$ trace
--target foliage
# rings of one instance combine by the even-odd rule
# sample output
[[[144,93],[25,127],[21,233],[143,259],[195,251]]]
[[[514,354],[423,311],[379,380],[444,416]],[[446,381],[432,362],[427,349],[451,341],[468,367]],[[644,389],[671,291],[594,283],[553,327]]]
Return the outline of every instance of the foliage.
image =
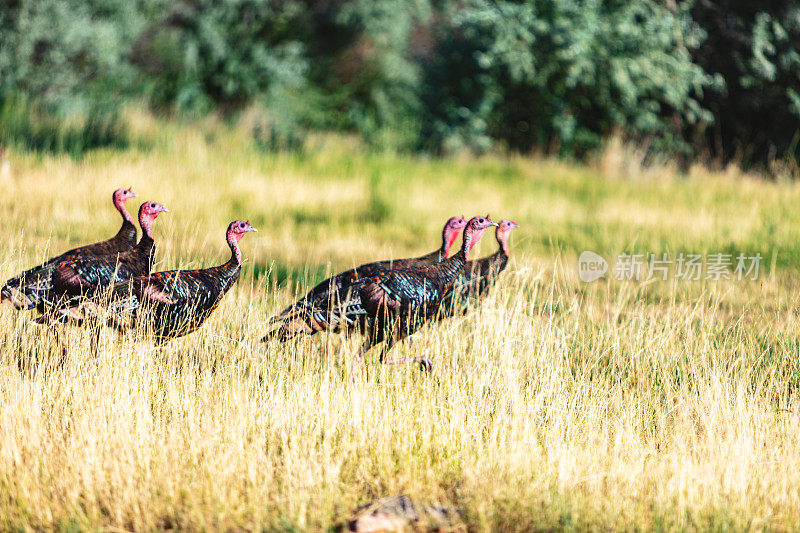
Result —
[[[480,153],[489,149],[536,150],[581,157],[597,149],[611,134],[642,145],[651,153],[701,155],[761,164],[798,153],[800,108],[800,6],[787,2],[623,0],[458,0],[64,0],[10,0],[0,7],[0,93],[22,93],[59,119],[137,98],[158,111],[193,116],[214,112],[234,118],[240,111],[257,105],[271,122],[257,129],[258,142],[268,149],[295,149],[307,131],[329,129],[356,133],[378,149],[453,152],[466,149]]]
[[[788,156],[796,159],[800,157],[800,16],[800,5],[795,2],[750,2],[742,0],[711,1],[698,0],[691,12],[695,21],[703,27],[707,35],[704,46],[694,49],[694,61],[720,81],[706,92],[700,104],[713,112],[714,121],[705,131],[696,131],[703,137],[700,143],[713,157],[726,161],[735,160],[745,164],[755,161],[767,161]]]
[[[126,59],[127,44],[140,32],[145,21],[144,7],[148,2],[117,2],[113,0],[13,0],[0,7],[0,137],[0,143],[45,152],[69,152],[74,158],[82,155],[86,149],[103,146],[125,147],[128,142],[126,131],[118,116],[116,105],[123,97],[134,94],[133,85],[135,70]]]
[[[0,97],[0,146],[13,146],[23,149],[54,153],[65,152],[76,158],[81,157],[89,148],[105,147],[126,148],[130,142],[128,132],[116,109],[90,102],[86,105],[92,106],[85,112],[80,114],[72,114],[67,118],[51,113],[41,102],[33,101],[23,94],[15,92],[10,92]]]
[[[136,73],[126,58],[130,42],[141,30],[145,22],[144,2],[120,2],[113,0],[11,0],[0,8],[0,90],[21,92],[44,103],[49,109],[64,113],[85,113],[97,102],[111,100],[130,92]]]
[[[291,29],[294,13],[301,7],[296,2],[279,3],[267,0],[182,0],[171,3],[164,16],[152,23],[132,45],[133,61],[153,80],[149,96],[157,105],[173,105],[181,111],[206,112],[219,105],[223,108],[240,107],[260,97],[268,98],[277,88],[302,86],[308,66],[303,53],[303,44],[292,37]]]
[[[430,18],[432,11],[427,0],[406,1],[400,0],[355,0],[344,5],[333,21],[352,36],[346,46],[332,58],[334,66],[329,84],[336,90],[344,93],[345,124],[362,132],[372,144],[384,148],[389,147],[410,148],[419,138],[419,116],[423,111],[420,99],[420,67],[413,62],[412,35],[416,28]]]
[[[665,149],[686,149],[673,122],[692,123],[708,116],[693,97],[708,80],[701,69],[692,63],[686,47],[698,43],[698,32],[692,28],[684,11],[671,11],[659,3],[648,0],[624,2],[602,2],[598,0],[521,2],[475,0],[455,12],[438,39],[442,49],[430,70],[434,119],[431,124],[434,143],[444,146],[486,148],[493,138],[503,140],[512,148],[523,150],[551,146],[566,154],[580,154],[597,147],[610,131],[621,130],[633,138],[658,140]]]

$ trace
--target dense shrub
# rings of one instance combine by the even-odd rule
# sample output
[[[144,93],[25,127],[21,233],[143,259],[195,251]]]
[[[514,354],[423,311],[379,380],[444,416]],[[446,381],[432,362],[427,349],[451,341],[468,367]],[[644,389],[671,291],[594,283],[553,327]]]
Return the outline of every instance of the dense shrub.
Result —
[[[133,2],[112,0],[9,0],[0,5],[0,90],[21,92],[44,103],[50,110],[66,113],[84,113],[98,101],[109,101],[131,94],[137,73],[126,57],[132,41],[146,23],[144,1]]]
[[[0,99],[0,146],[9,146],[42,152],[58,153],[65,152],[76,158],[81,157],[89,149],[100,147],[126,148],[129,144],[128,131],[115,108],[91,103],[86,111],[79,114],[74,112],[68,116],[51,112],[39,101],[33,100],[21,93],[7,92]]]
[[[745,0],[698,0],[691,11],[692,17],[707,33],[704,44],[693,51],[694,61],[717,78],[718,83],[705,92],[700,104],[713,113],[714,121],[702,130],[695,129],[695,144],[715,158],[725,162],[735,160],[741,163],[767,162],[775,158],[800,157],[800,29],[800,6],[797,2],[775,1],[752,2]]]
[[[304,127],[353,129],[372,139],[387,137],[387,133],[401,131],[420,110],[417,68],[407,59],[406,46],[410,32],[427,12],[425,1],[418,5],[398,0],[355,0],[350,2],[245,0],[179,0],[171,3],[167,11],[144,30],[132,47],[133,62],[151,81],[148,91],[150,101],[159,106],[202,113],[215,108],[228,115],[256,101],[269,110],[279,123],[268,128],[281,134],[293,128],[286,122],[295,122]],[[413,144],[406,139],[391,135],[382,144]]]
[[[145,2],[120,2],[109,0],[11,0],[0,6],[0,143],[46,152],[67,152],[77,158],[88,149],[103,146],[128,146],[127,132],[118,117],[117,104],[126,97],[135,94],[135,70],[126,57],[130,42],[141,30],[145,22]]]
[[[215,111],[229,117],[255,105],[265,119],[253,130],[259,146],[266,149],[297,149],[309,129],[332,129],[359,133],[369,144],[382,148],[441,152],[503,148],[524,151],[534,149],[580,157],[597,148],[611,133],[647,146],[650,151],[765,164],[776,158],[797,157],[800,110],[800,5],[788,2],[635,0],[267,0],[10,0],[0,4],[0,95],[24,95],[37,123],[77,115],[92,124],[97,110],[108,110],[130,97],[149,102],[155,110],[195,115]],[[51,140],[18,139],[23,145],[57,150],[66,143]],[[34,135],[35,128],[13,127],[3,137]],[[105,133],[96,135],[87,145],[107,142]],[[116,136],[113,127],[97,127]]]
[[[694,97],[709,80],[701,68],[693,64],[687,48],[697,45],[700,34],[691,24],[685,11],[671,10],[653,0],[607,1],[593,0],[520,2],[475,0],[456,10],[438,36],[439,50],[429,68],[431,115],[431,137],[435,145],[486,147],[494,140],[503,140],[512,148],[523,150],[539,147],[553,147],[566,154],[581,154],[597,146],[612,130],[621,130],[633,138],[651,138],[659,149],[686,150],[679,125],[710,118]]]
[[[170,3],[169,8],[143,31],[132,47],[132,57],[135,65],[143,71],[151,82],[148,95],[155,104],[193,112],[207,112],[219,105],[222,109],[239,108],[257,99],[272,96],[272,92],[302,86],[308,68],[303,43],[294,38],[291,31],[293,15],[299,8],[298,3],[263,0],[180,0]]]

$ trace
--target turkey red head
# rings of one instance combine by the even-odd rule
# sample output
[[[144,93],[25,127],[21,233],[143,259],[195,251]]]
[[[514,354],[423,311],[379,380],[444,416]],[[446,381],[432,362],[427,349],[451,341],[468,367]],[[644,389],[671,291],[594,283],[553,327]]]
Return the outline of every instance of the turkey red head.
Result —
[[[462,250],[467,258],[469,253],[474,246],[481,238],[486,231],[491,227],[497,227],[498,223],[492,222],[488,214],[485,217],[481,216],[473,217],[467,224],[464,230],[464,234]]]
[[[132,188],[124,189],[121,188],[114,191],[112,198],[115,206],[120,206],[125,204],[129,200],[138,196],[132,191]]]
[[[155,219],[160,213],[165,212],[169,212],[169,210],[161,204],[152,201],[148,201],[143,203],[140,207],[140,211],[139,212],[140,218],[145,217]]]
[[[467,223],[466,219],[462,215],[461,217],[455,216],[457,217],[451,217],[446,223],[443,229],[443,251],[445,257],[449,255],[449,251]]]
[[[132,191],[132,188],[124,189],[121,188],[114,191],[112,198],[113,203],[115,207],[122,215],[124,219],[132,223],[134,222],[125,205],[127,201],[138,196]]]
[[[144,203],[140,206],[139,213],[139,221],[143,231],[148,237],[152,238],[152,234],[151,232],[153,223],[160,213],[165,212],[169,212],[167,208],[157,202],[149,201]]]
[[[230,223],[227,231],[229,236],[235,237],[236,241],[239,242],[247,232],[252,232],[259,231],[248,222],[250,221],[234,221]]]
[[[496,238],[502,251],[508,256],[508,240],[512,230],[518,228],[518,224],[513,221],[503,220],[498,225],[496,232]]]
[[[239,247],[239,243],[246,233],[259,231],[248,222],[250,221],[234,221],[229,224],[226,234],[226,239],[238,264],[241,262],[241,253]]]

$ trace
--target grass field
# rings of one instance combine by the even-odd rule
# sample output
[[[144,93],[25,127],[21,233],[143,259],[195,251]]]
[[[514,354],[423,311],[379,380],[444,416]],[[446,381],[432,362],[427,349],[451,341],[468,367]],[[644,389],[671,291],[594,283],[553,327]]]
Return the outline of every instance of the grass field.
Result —
[[[535,529],[794,530],[800,528],[800,340],[797,313],[800,272],[800,186],[696,169],[681,178],[669,173],[627,176],[545,159],[495,158],[431,160],[362,152],[342,140],[321,140],[302,154],[263,154],[237,133],[189,127],[174,130],[148,150],[94,152],[81,161],[12,152],[14,180],[1,182],[0,275],[3,279],[66,247],[111,236],[120,224],[109,197],[115,187],[132,186],[142,200],[155,199],[171,209],[156,222],[158,268],[209,266],[228,259],[223,230],[235,218],[249,219],[260,231],[241,242],[246,264],[237,286],[202,330],[161,347],[104,330],[97,355],[90,350],[90,332],[69,327],[68,359],[58,366],[61,351],[49,329],[29,323],[31,315],[0,307],[0,530],[50,529],[75,530],[224,529],[310,531],[336,528],[360,504],[386,495],[406,494],[418,500],[457,506],[468,530],[526,531]],[[381,367],[371,353],[351,384],[346,374],[359,339],[320,335],[281,346],[259,343],[266,318],[324,275],[372,259],[423,254],[437,247],[441,225],[448,216],[486,214],[520,223],[512,239],[512,260],[495,291],[470,315],[431,326],[396,351],[429,355],[435,366],[430,377],[413,367]],[[579,281],[576,257],[585,249],[613,259],[618,253],[759,253],[764,257],[758,281]],[[487,234],[477,254],[494,252],[494,238]]]

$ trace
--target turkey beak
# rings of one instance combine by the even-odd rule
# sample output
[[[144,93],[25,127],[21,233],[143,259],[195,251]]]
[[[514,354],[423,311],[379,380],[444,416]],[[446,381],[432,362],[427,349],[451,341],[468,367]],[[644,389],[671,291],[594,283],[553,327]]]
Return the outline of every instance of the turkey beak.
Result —
[[[159,212],[167,212],[168,214],[169,210],[167,208],[162,205],[159,209]]]
[[[519,225],[515,222],[511,221],[510,226],[513,229],[519,228]]]
[[[254,227],[248,223],[246,230],[248,232],[258,232],[257,228]]]

